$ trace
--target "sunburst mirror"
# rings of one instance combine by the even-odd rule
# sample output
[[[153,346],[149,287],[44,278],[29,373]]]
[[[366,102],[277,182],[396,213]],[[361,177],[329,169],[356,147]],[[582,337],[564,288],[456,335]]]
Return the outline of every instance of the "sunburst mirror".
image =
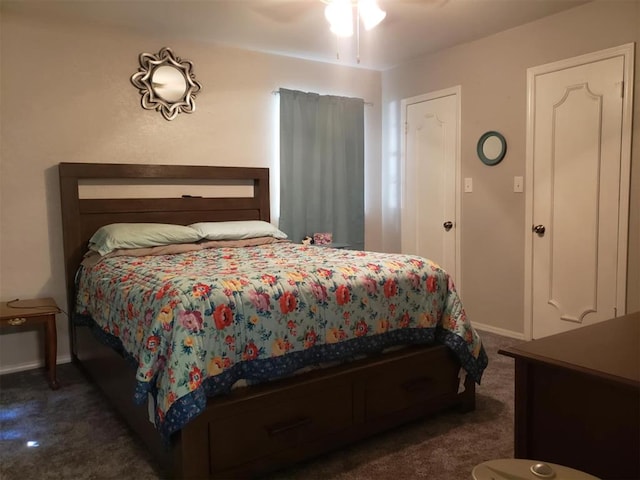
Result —
[[[139,55],[140,68],[131,78],[131,82],[138,88],[141,95],[141,104],[144,109],[159,111],[166,120],[173,120],[180,113],[193,113],[195,109],[195,96],[201,89],[201,85],[195,78],[192,62],[175,56],[169,47],[164,47],[157,54],[143,53]]]

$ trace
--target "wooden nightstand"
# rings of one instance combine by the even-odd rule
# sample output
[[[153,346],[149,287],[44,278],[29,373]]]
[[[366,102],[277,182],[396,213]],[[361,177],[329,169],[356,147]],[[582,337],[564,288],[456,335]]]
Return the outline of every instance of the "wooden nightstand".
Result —
[[[57,348],[56,319],[56,314],[60,313],[60,310],[52,298],[44,298],[40,299],[20,300],[0,303],[0,326],[4,328],[19,329],[29,329],[36,325],[44,324],[45,328],[45,365],[48,375],[50,387],[54,390],[59,388],[56,376]]]

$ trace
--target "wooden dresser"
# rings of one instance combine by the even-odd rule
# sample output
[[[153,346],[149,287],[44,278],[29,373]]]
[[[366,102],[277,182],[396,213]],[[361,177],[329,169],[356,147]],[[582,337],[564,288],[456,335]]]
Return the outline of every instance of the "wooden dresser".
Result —
[[[605,479],[640,479],[640,311],[593,325],[509,347],[498,352],[515,359],[515,457],[551,462],[580,470]]]

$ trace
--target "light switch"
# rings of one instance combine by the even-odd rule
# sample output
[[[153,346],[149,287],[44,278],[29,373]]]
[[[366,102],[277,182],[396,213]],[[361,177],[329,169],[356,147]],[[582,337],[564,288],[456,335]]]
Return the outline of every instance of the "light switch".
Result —
[[[464,191],[465,193],[469,193],[473,191],[473,189],[472,178],[468,177],[467,177],[465,178],[464,179]]]
[[[522,176],[515,176],[514,179],[513,191],[517,193],[521,193],[524,191],[523,178]]]

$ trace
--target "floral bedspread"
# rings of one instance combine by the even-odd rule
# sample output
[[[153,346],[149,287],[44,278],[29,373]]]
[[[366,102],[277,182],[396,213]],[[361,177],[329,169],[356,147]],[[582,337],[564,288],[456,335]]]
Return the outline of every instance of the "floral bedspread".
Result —
[[[488,360],[481,341],[468,320],[451,279],[437,264],[420,257],[335,249],[286,243],[238,248],[210,248],[172,255],[104,258],[94,266],[85,266],[79,274],[76,321],[89,322],[105,340],[118,348],[137,365],[137,401],[145,401],[149,392],[155,397],[156,427],[166,439],[205,409],[207,397],[227,392],[238,379],[259,382],[287,375],[306,365],[345,359],[398,344],[445,343],[455,352],[465,370],[479,383]]]

